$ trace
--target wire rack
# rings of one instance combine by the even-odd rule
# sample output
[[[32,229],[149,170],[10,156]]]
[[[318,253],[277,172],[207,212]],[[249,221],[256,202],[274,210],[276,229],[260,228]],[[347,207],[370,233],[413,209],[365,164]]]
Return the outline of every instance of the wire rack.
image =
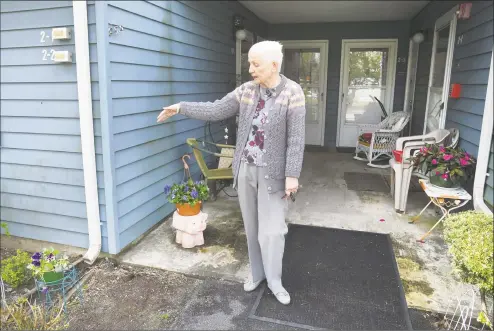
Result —
[[[42,279],[35,279],[36,288],[39,300],[45,304],[45,308],[49,309],[53,307],[54,303],[56,303],[59,297],[63,302],[63,311],[66,313],[68,294],[71,289],[74,289],[77,296],[81,304],[83,303],[83,297],[81,287],[79,283],[79,278],[77,270],[73,265],[70,269],[63,272],[63,277],[58,280],[50,282],[45,281]]]

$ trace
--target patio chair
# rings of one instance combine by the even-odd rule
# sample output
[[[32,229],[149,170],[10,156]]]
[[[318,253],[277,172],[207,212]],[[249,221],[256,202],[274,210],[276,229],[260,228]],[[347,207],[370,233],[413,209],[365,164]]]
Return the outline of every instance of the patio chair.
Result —
[[[391,158],[397,140],[400,136],[403,129],[409,121],[410,117],[409,113],[401,111],[390,114],[381,123],[374,125],[358,125],[358,137],[356,146],[354,159],[364,161],[368,161],[368,166],[380,168],[387,168],[391,166],[388,164],[380,165],[373,163],[386,157]],[[359,153],[365,153],[366,157],[365,158],[359,157]]]
[[[235,146],[208,142],[200,139],[188,138],[186,141],[188,145],[192,147],[193,153],[204,178],[206,184],[210,181],[233,179],[232,163]],[[218,164],[218,168],[209,168],[206,163],[203,153],[214,156],[219,158]],[[199,143],[215,146],[221,150],[221,154],[205,149],[201,148]],[[215,198],[217,192],[213,192],[213,198]]]
[[[459,131],[454,128],[448,129],[441,129],[435,130],[427,134],[407,137],[402,137],[397,140],[395,151],[399,153],[399,158],[391,158],[389,162],[391,170],[391,175],[390,192],[394,199],[395,211],[405,213],[410,183],[412,175],[417,177],[426,179],[428,175],[422,173],[418,170],[414,170],[410,160],[412,156],[416,155],[420,148],[428,144],[439,144],[445,146],[456,147],[459,141]]]

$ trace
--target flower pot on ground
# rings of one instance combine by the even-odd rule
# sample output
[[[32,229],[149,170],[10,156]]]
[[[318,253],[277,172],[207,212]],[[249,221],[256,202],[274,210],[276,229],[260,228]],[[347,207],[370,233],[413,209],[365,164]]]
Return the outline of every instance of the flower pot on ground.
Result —
[[[428,144],[422,148],[410,159],[414,169],[429,177],[431,184],[441,187],[451,188],[463,186],[468,179],[472,178],[476,162],[475,158],[462,149],[450,147],[446,147],[435,144]]]
[[[44,248],[42,252],[38,252],[34,253],[31,257],[31,264],[29,264],[27,268],[33,271],[33,275],[39,280],[49,283],[58,281],[63,278],[65,270],[68,270],[69,266],[69,261],[67,255],[61,255],[59,251],[52,248],[48,249]]]
[[[198,181],[194,182],[191,178],[187,182],[179,183],[181,184],[166,185],[164,189],[165,194],[169,202],[175,204],[178,213],[183,216],[193,216],[199,214],[202,206],[202,201],[209,199],[209,189],[204,181]]]

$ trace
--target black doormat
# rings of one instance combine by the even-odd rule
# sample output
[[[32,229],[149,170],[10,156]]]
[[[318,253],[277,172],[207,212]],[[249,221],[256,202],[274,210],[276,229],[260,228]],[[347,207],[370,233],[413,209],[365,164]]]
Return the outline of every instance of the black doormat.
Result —
[[[344,172],[344,179],[346,183],[349,190],[358,191],[368,191],[375,192],[390,193],[391,177],[390,175],[383,175],[374,173],[358,172]],[[420,186],[417,179],[414,177],[412,177],[409,187],[409,192],[421,192],[423,191]]]
[[[280,304],[266,285],[261,291],[248,317],[289,326],[308,329],[357,330],[412,330],[405,298],[389,235],[290,224],[286,240],[283,264],[283,283],[293,301],[287,306]]]
[[[344,172],[344,179],[346,183],[349,190],[358,191],[365,191],[380,192],[389,193],[390,189],[387,182],[381,174],[370,173],[360,172]]]
[[[423,192],[422,188],[421,188],[417,178],[416,177],[412,177],[410,181],[409,188],[409,192]],[[385,176],[384,176],[386,180],[388,186],[391,185],[391,176],[389,175]]]

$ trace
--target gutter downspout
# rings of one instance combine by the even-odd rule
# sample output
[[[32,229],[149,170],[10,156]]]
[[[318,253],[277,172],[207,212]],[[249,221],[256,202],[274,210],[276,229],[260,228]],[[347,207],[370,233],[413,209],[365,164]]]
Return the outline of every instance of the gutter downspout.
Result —
[[[87,9],[87,1],[73,1],[74,32],[76,59],[78,100],[80,120],[81,142],[85,191],[86,209],[88,221],[89,248],[83,258],[87,264],[93,264],[101,250],[101,224],[99,210],[98,189],[97,185],[96,166],[95,145],[94,140],[93,117],[91,85],[88,30]]]
[[[473,199],[474,207],[476,210],[480,210],[490,215],[494,214],[485,203],[484,198],[484,191],[486,178],[489,176],[488,172],[488,166],[490,150],[492,141],[493,127],[493,65],[494,47],[491,57],[490,68],[485,102],[479,146],[479,150],[477,160],[476,172],[473,189]]]

